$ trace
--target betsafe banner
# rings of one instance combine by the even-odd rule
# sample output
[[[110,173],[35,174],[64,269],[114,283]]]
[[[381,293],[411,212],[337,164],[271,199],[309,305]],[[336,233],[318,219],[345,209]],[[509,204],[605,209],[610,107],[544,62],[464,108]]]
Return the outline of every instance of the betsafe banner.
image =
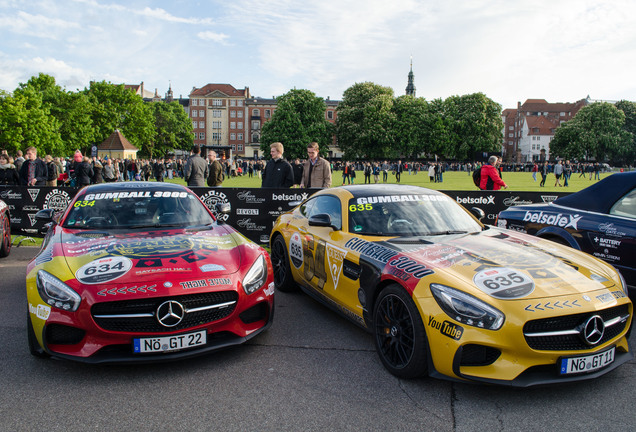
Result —
[[[231,211],[229,215],[215,215],[222,221],[231,225],[252,241],[259,243],[267,243],[273,225],[279,215],[292,209],[294,204],[304,200],[320,189],[218,188],[190,188],[214,213],[216,203],[230,203]],[[64,211],[77,192],[77,188],[61,187],[0,186],[0,198],[8,205],[11,216],[12,235],[43,236],[45,227],[42,221],[36,220],[35,215],[39,210],[51,208],[60,211]],[[511,206],[534,203],[550,202],[569,193],[563,192],[544,193],[540,192],[479,191],[441,191],[469,210],[473,207],[481,208],[486,216],[482,222],[493,225],[499,212]]]

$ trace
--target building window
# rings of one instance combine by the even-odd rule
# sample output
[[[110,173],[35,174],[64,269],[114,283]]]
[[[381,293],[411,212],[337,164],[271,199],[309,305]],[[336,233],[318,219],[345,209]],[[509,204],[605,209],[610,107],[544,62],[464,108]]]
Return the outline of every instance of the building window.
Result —
[[[238,133],[237,135],[237,139],[240,141],[244,140],[243,139],[243,133]]]
[[[258,116],[256,117],[260,116],[260,111],[257,109],[253,109],[252,112],[252,116]]]
[[[231,144],[231,149],[232,151],[236,151],[236,146],[235,144]]]
[[[243,105],[243,101],[241,100],[237,100],[237,106],[242,107]]]
[[[192,104],[193,106],[197,106],[198,104],[198,100],[196,99],[192,99]]]
[[[222,115],[222,111],[220,110],[212,110],[212,113],[213,117],[218,118],[220,118]]]
[[[221,127],[221,121],[216,121],[212,122],[212,128],[215,129],[221,129],[222,125]]]
[[[201,121],[199,123],[199,128],[204,129],[205,127],[205,122]]]
[[[230,136],[230,140],[236,140],[236,135],[235,133],[231,133]]]
[[[509,133],[509,137],[513,137],[513,133]]]
[[[232,107],[236,106],[236,100],[232,99],[231,101],[230,99],[230,106],[234,106]]]
[[[192,123],[193,129],[196,128],[197,128],[197,121],[194,121],[193,119]]]
[[[201,106],[205,106],[205,99],[199,99],[199,105]]]
[[[241,152],[243,151],[243,144],[238,144],[238,151]]]
[[[201,140],[205,140],[205,134],[204,132],[200,132],[199,135],[199,139]]]
[[[237,122],[237,128],[239,129],[243,129],[243,122]]]
[[[252,121],[252,129],[257,130],[255,129],[260,129],[260,121]]]
[[[271,110],[269,109],[265,109],[264,113],[264,117],[266,118],[270,118],[271,116]]]
[[[252,139],[251,141],[255,143],[258,143],[260,139],[260,137],[258,133],[254,133],[253,135],[252,133]]]
[[[199,117],[203,117],[205,116],[205,112],[204,110],[200,110],[199,113]]]
[[[217,141],[221,139],[221,133],[219,132],[213,132],[212,134],[212,138],[213,140],[217,140]]]
[[[239,118],[243,118],[243,111],[237,111],[237,117]]]
[[[230,129],[236,129],[236,122],[230,122]]]
[[[219,99],[213,99],[212,102],[212,106],[219,107],[219,106],[223,106],[223,100]]]
[[[327,110],[327,118],[331,120],[333,119],[333,111],[329,110],[328,112]]]
[[[192,117],[196,117],[198,116],[198,112],[197,110],[193,110],[192,113]]]
[[[236,116],[236,111],[232,110],[231,112],[230,110],[230,116],[231,118],[235,118]]]

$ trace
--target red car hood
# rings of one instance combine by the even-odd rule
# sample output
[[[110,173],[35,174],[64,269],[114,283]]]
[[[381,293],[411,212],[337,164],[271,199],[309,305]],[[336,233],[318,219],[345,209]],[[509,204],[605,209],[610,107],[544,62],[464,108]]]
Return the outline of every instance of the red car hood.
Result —
[[[79,282],[90,285],[138,283],[150,280],[194,279],[198,277],[210,277],[218,275],[235,273],[240,267],[241,254],[237,244],[235,231],[225,226],[215,226],[213,230],[190,232],[180,229],[161,230],[118,234],[61,229],[60,240],[53,255],[63,255],[71,271]]]

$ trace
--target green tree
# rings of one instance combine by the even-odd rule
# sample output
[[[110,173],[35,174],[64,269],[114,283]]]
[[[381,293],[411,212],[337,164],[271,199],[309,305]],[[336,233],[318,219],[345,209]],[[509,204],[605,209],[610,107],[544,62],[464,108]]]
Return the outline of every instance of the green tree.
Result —
[[[393,133],[396,150],[401,155],[416,157],[421,154],[430,152],[432,148],[429,139],[434,123],[429,106],[425,99],[421,98],[416,98],[407,95],[403,95],[394,99],[392,110],[395,117],[395,122],[393,126]]]
[[[62,147],[62,142],[59,132],[58,122],[50,113],[49,109],[42,103],[42,94],[30,87],[25,87],[11,96],[4,92],[0,98],[0,146],[10,153],[15,153],[18,149],[23,150],[29,146],[35,147],[39,154],[58,154]]]
[[[95,145],[105,140],[114,130],[120,130],[129,141],[140,150],[140,156],[151,156],[153,152],[156,132],[152,108],[143,102],[142,98],[129,90],[125,89],[124,85],[116,85],[103,81],[99,82],[92,82],[89,89],[84,90],[92,105],[91,115],[94,132]]]
[[[604,103],[594,103],[584,107],[578,112],[574,118],[557,128],[555,135],[550,144],[550,151],[551,155],[574,159],[588,159],[593,157],[597,161],[604,161],[610,159],[620,159],[624,158],[633,142],[633,135],[624,129],[625,121],[625,113],[612,104],[603,102]]]
[[[152,102],[151,107],[153,111],[156,133],[155,143],[153,155],[164,155],[170,153],[177,149],[185,150],[191,148],[193,144],[192,124],[189,118],[179,103],[175,101],[169,103],[157,102]]]
[[[623,157],[623,161],[632,164],[635,159],[636,161],[636,103],[624,100],[621,100],[614,105],[625,114],[625,118],[624,129],[628,132],[632,134],[632,139],[630,144],[624,153]]]
[[[481,93],[475,93],[467,95],[449,97],[444,102],[444,127],[447,134],[447,144],[443,156],[461,159],[472,159],[475,152],[497,152],[501,150],[503,123],[501,116],[502,107]]]
[[[325,118],[326,105],[324,99],[317,97],[312,91],[301,89],[294,89],[277,98],[277,107],[271,119],[263,125],[261,136],[261,149],[265,154],[269,154],[270,144],[274,142],[281,142],[284,146],[285,157],[290,160],[296,158],[303,158],[307,156],[306,145],[314,141],[319,144],[321,153],[325,155],[332,138],[332,126]]]
[[[94,141],[94,134],[90,114],[91,108],[88,98],[85,94],[68,92],[56,84],[54,77],[41,73],[36,77],[34,76],[16,90],[16,94],[22,94],[26,89],[31,89],[41,94],[43,107],[49,110],[50,114],[56,119],[61,140],[61,145],[57,150],[58,154],[70,154],[76,149],[87,149]]]
[[[390,87],[385,87],[369,82],[363,83],[357,83],[345,90],[342,101],[337,108],[336,133],[339,148],[343,151],[346,159],[364,158],[373,159],[379,159],[396,158],[400,151],[394,144],[394,133],[396,121],[396,115],[393,109],[394,102],[393,91]],[[408,142],[413,142],[409,138]]]

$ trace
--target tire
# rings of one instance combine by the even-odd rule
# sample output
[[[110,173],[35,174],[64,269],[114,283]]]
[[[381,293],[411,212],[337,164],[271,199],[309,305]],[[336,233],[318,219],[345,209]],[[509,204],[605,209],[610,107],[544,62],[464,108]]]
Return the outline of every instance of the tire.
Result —
[[[0,258],[8,256],[10,252],[11,248],[11,236],[10,221],[8,215],[6,215],[1,222],[3,224],[2,237],[0,240]]]
[[[428,367],[427,361],[428,345],[423,323],[418,310],[413,301],[404,289],[395,283],[384,288],[380,293],[374,305],[373,322],[373,330],[375,338],[376,349],[383,364],[389,372],[400,378],[413,378],[421,376],[427,373]]]
[[[32,325],[31,318],[29,312],[27,312],[27,328],[28,344],[30,353],[34,356],[40,358],[47,358],[51,356],[40,346],[38,342]]]
[[[272,244],[271,253],[271,257],[274,273],[274,278],[275,288],[283,292],[290,292],[297,291],[298,288],[293,279],[291,272],[290,262],[287,251],[286,245],[282,235],[277,235]]]

